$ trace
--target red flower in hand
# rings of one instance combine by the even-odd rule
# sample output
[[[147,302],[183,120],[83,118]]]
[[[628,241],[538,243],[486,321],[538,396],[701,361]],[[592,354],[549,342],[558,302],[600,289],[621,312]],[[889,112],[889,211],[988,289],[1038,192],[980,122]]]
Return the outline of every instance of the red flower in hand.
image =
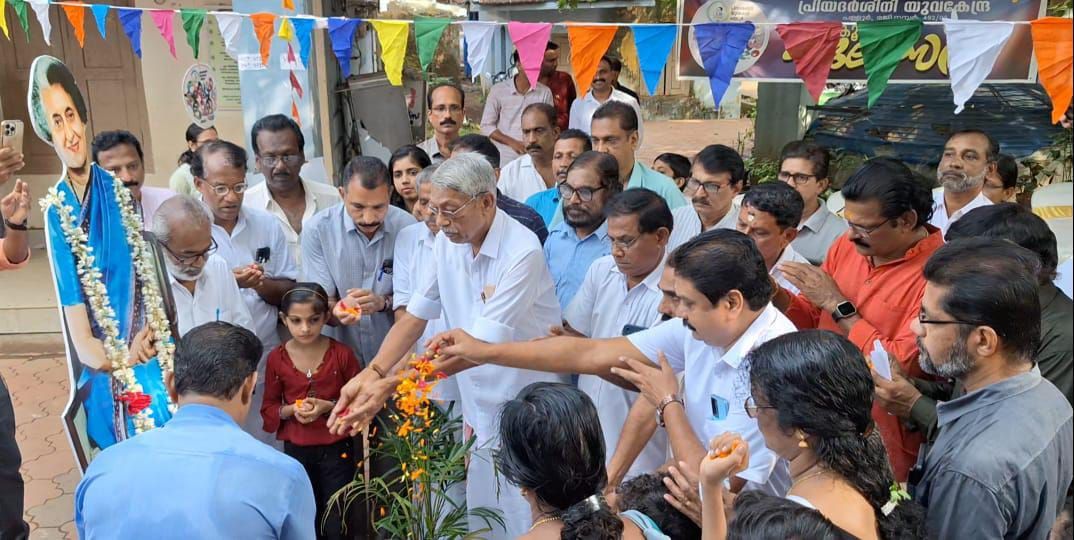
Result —
[[[152,399],[148,394],[137,392],[125,392],[118,397],[119,400],[127,405],[127,409],[130,415],[135,415],[149,407],[151,405]]]

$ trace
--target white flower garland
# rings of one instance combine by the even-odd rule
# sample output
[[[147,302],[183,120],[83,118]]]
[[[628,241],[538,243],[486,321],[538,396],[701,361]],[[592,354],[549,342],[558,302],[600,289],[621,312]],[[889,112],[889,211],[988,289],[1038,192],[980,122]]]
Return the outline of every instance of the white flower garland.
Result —
[[[128,351],[125,342],[119,338],[119,328],[101,272],[94,264],[96,259],[86,233],[79,225],[71,207],[65,204],[66,194],[53,186],[39,203],[46,215],[49,207],[56,208],[63,233],[76,261],[76,268],[82,288],[93,317],[103,334],[102,341],[106,356],[112,368],[111,375],[122,384],[124,393],[145,393],[138,382],[133,369],[127,362]],[[113,177],[114,189],[137,275],[141,283],[141,292],[147,323],[154,332],[157,356],[162,376],[173,370],[174,344],[171,338],[170,325],[163,307],[163,299],[153,272],[154,264],[152,252],[141,235],[141,221],[132,209],[130,193],[118,178]],[[132,416],[136,434],[155,428],[151,407],[147,407]],[[169,399],[168,409],[174,411],[175,406]]]

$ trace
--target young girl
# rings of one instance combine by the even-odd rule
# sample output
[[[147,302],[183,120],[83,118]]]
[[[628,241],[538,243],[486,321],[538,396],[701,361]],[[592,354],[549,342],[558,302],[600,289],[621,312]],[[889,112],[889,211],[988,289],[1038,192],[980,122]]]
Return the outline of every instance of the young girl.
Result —
[[[325,290],[316,283],[298,283],[282,297],[280,315],[293,338],[270,352],[266,366],[265,394],[261,410],[265,430],[284,442],[284,451],[303,465],[311,481],[317,506],[317,537],[327,539],[342,538],[341,526],[343,519],[338,509],[333,510],[321,528],[327,503],[333,494],[353,479],[356,467],[351,437],[330,435],[326,422],[343,385],[358,373],[360,368],[353,352],[345,345],[320,333],[328,318],[329,306]]]

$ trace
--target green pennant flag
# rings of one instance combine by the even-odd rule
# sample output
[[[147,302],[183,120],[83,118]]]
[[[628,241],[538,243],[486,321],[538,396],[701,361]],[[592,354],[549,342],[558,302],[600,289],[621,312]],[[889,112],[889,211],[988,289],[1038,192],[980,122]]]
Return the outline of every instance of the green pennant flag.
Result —
[[[423,71],[427,71],[429,65],[432,61],[438,48],[438,44],[444,31],[450,23],[450,19],[439,18],[417,17],[414,23],[414,28],[420,65]]]
[[[885,90],[891,75],[920,37],[923,25],[922,20],[887,20],[881,21],[856,23],[865,70],[867,74],[868,106],[871,107]]]
[[[187,42],[192,49],[194,58],[198,60],[200,45],[200,34],[207,12],[205,9],[188,9],[184,8],[180,10],[182,25],[186,35]]]
[[[28,6],[25,0],[11,0],[12,4],[24,33],[27,42],[30,42],[30,34],[28,18]]]

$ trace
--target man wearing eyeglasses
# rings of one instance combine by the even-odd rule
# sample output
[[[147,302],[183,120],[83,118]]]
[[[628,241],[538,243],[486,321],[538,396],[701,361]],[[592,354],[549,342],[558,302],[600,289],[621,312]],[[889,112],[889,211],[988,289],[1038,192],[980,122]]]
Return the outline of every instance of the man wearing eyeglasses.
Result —
[[[820,268],[805,263],[785,262],[778,266],[784,278],[800,290],[796,296],[779,287],[773,301],[799,328],[819,328],[843,334],[869,357],[876,341],[880,343],[891,361],[896,362],[901,370],[911,376],[920,376],[921,370],[917,363],[918,344],[909,324],[917,317],[925,282],[922,271],[929,258],[944,242],[939,230],[927,224],[932,212],[932,194],[902,162],[888,158],[876,158],[867,162],[850,177],[842,189],[846,202],[845,215],[850,229],[834,243]],[[873,417],[883,438],[897,479],[904,482],[917,455],[923,434],[907,428],[878,404],[874,408]]]
[[[176,195],[163,203],[156,212],[151,229],[163,250],[176,311],[180,338],[190,330],[207,322],[219,321],[228,322],[254,331],[253,321],[234,276],[226,261],[216,253],[218,247],[211,234],[212,216],[204,204],[191,195]]]
[[[299,270],[302,266],[300,238],[304,226],[318,211],[334,206],[340,202],[339,192],[331,185],[301,178],[300,172],[306,161],[304,151],[305,140],[300,128],[294,120],[281,114],[265,116],[256,122],[251,131],[251,140],[258,170],[266,181],[250,187],[244,198],[245,205],[267,211],[279,220],[283,228],[290,252]]]
[[[739,153],[724,145],[709,145],[702,149],[694,158],[691,170],[691,178],[687,180],[682,194],[690,198],[691,204],[673,209],[675,225],[669,244],[670,251],[701,233],[716,229],[735,229],[740,207],[735,202],[735,197],[745,189],[747,183],[745,165]]]
[[[787,183],[797,190],[802,197],[804,204],[801,220],[797,227],[798,235],[791,244],[794,249],[812,264],[819,265],[823,262],[831,245],[846,231],[847,227],[845,220],[831,212],[821,197],[830,187],[829,173],[830,155],[827,149],[814,143],[803,141],[793,141],[784,146],[781,152],[778,180]]]
[[[464,120],[465,94],[463,90],[455,83],[442,83],[433,87],[427,95],[428,117],[435,134],[418,145],[422,149],[428,154],[434,164],[439,163],[451,156],[451,148],[459,137],[459,132]]]
[[[611,249],[608,239],[608,227],[604,214],[605,203],[613,196],[623,190],[618,178],[618,166],[614,158],[605,153],[590,151],[579,155],[569,168],[566,180],[558,184],[562,205],[564,220],[552,228],[544,245],[544,254],[554,281],[561,308],[565,309],[571,302],[582,283],[591,263],[599,258],[610,254]]]

